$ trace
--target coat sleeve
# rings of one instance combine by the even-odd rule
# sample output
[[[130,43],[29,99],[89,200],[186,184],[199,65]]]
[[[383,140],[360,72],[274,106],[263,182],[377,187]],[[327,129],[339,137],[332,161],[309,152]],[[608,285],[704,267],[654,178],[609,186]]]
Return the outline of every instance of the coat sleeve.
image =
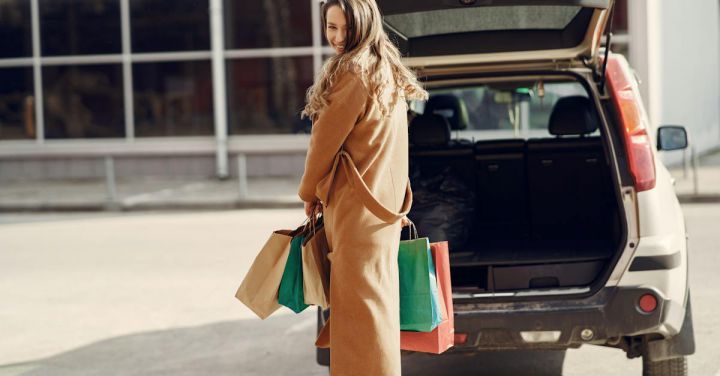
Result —
[[[299,197],[306,202],[314,202],[320,200],[315,194],[316,186],[331,170],[334,157],[358,121],[364,115],[368,94],[360,78],[354,72],[348,71],[340,75],[330,90],[327,107],[320,114],[311,128],[311,136],[305,163],[304,171],[298,190]]]

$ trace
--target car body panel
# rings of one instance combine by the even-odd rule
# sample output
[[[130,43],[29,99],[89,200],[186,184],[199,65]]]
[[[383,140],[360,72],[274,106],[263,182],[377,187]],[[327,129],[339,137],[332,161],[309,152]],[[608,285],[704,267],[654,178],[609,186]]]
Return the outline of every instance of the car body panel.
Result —
[[[455,324],[456,333],[468,334],[468,342],[463,346],[458,346],[457,350],[472,348],[490,349],[555,348],[579,347],[583,344],[603,344],[609,339],[627,335],[638,335],[658,332],[668,311],[667,307],[672,302],[659,298],[657,309],[650,313],[643,313],[634,305],[641,295],[650,293],[658,296],[658,291],[650,287],[631,287],[627,288],[609,287],[601,289],[596,295],[581,299],[561,301],[486,303],[469,303],[455,304],[456,313]],[[520,335],[520,331],[560,331],[560,338],[556,341],[533,343],[526,343]],[[585,329],[593,330],[593,336],[589,339],[581,338],[581,332]]]
[[[607,286],[652,286],[658,289],[662,297],[672,302],[672,314],[668,315],[665,330],[666,334],[676,334],[681,327],[684,315],[683,308],[686,304],[686,295],[688,283],[687,267],[688,257],[686,228],[683,213],[673,186],[672,177],[658,156],[657,145],[655,140],[656,128],[651,125],[642,100],[638,105],[645,122],[648,126],[648,132],[650,136],[656,176],[655,188],[646,191],[634,192],[628,196],[634,198],[637,215],[636,221],[638,238],[635,249],[626,250],[622,262],[618,263]],[[660,259],[678,254],[676,261],[663,268],[657,267],[650,270],[632,270],[633,262],[639,258]],[[632,75],[631,68],[626,59],[621,55],[614,55],[612,58],[621,60],[620,66]],[[633,81],[633,88],[638,98],[641,98],[637,81]]]

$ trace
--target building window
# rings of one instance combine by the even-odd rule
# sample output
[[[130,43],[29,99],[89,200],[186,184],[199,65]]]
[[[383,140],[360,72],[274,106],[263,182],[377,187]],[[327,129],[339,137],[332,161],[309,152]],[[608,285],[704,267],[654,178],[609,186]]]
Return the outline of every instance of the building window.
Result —
[[[30,1],[22,0],[5,0],[0,2],[0,39],[2,42],[2,48],[0,48],[0,58],[21,57],[25,57],[32,56],[32,37],[30,7]]]
[[[26,67],[19,67],[15,68],[0,68],[0,107],[0,140],[15,139],[31,139],[35,137],[33,82],[33,73],[32,68]]]
[[[122,78],[122,67],[118,64],[95,65],[45,66],[42,71],[45,130],[45,137],[49,139],[78,138],[92,138],[125,137],[124,126]]]
[[[308,1],[279,0],[245,1],[225,0],[224,5],[226,32],[225,40],[227,49],[238,49],[259,48],[312,46],[311,6]]]
[[[145,52],[182,51],[197,50],[210,50],[209,1],[185,0],[131,0],[132,52]]]
[[[313,60],[311,56],[305,57],[288,57],[244,59],[231,60],[227,61],[228,85],[228,94],[229,130],[231,134],[262,134],[295,133],[306,131],[307,120],[300,120],[300,113],[305,103],[305,93],[313,80]]]
[[[50,0],[39,0],[39,5],[42,55],[48,56],[96,54],[112,54],[121,53],[121,42],[120,9],[119,0],[70,0],[66,1]]]
[[[126,0],[129,7],[129,24],[121,21],[121,0],[0,0],[0,140],[35,139],[71,139],[175,136],[210,136],[214,134],[214,100],[211,49],[210,0]],[[323,35],[317,47],[313,43],[313,28],[321,28],[312,18],[312,6],[321,6],[318,1],[271,0],[259,1],[223,0],[227,95],[228,133],[233,135],[256,134],[310,133],[310,120],[300,118],[307,90],[312,84],[318,60],[331,52]],[[39,52],[39,66],[42,83],[36,93],[33,55],[36,48]],[[130,35],[130,50],[123,50],[122,35]],[[133,116],[126,119],[124,106],[132,104]],[[39,46],[33,46],[33,30],[39,30]],[[31,5],[37,2],[37,19],[32,18]],[[130,65],[131,78],[124,77],[127,60]],[[36,103],[42,103],[43,109],[36,108]]]
[[[135,133],[137,137],[150,136],[176,136],[199,135],[214,135],[211,66],[210,61],[187,61],[181,62],[140,63],[133,64],[135,127]]]

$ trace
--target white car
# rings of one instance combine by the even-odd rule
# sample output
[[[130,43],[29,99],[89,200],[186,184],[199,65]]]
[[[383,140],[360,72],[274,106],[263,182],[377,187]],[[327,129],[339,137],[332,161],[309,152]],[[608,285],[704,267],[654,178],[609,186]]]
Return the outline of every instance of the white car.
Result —
[[[387,29],[432,96],[426,103],[411,103],[410,140],[411,181],[415,198],[410,216],[421,234],[432,241],[449,241],[457,343],[447,353],[506,349],[568,349],[590,344],[620,348],[631,358],[643,356],[643,375],[687,375],[686,357],[695,350],[688,282],[688,257],[686,225],[670,176],[656,153],[688,147],[684,127],[666,126],[655,128],[649,123],[632,69],[624,57],[600,47],[614,0],[515,1],[480,0],[378,0]],[[318,349],[318,363],[328,364],[328,350]],[[318,330],[331,312],[318,310]]]

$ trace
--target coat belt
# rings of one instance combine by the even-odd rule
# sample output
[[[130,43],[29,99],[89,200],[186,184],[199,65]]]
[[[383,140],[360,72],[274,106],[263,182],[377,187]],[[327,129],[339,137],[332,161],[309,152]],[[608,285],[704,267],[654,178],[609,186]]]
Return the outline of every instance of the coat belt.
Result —
[[[316,194],[322,203],[324,207],[328,207],[338,165],[342,163],[345,172],[352,189],[359,197],[364,206],[380,219],[388,223],[393,223],[408,214],[411,208],[413,196],[409,178],[408,176],[406,187],[404,201],[400,212],[395,212],[382,205],[373,195],[357,169],[349,153],[342,148],[335,156],[330,173],[319,182],[316,188]]]

